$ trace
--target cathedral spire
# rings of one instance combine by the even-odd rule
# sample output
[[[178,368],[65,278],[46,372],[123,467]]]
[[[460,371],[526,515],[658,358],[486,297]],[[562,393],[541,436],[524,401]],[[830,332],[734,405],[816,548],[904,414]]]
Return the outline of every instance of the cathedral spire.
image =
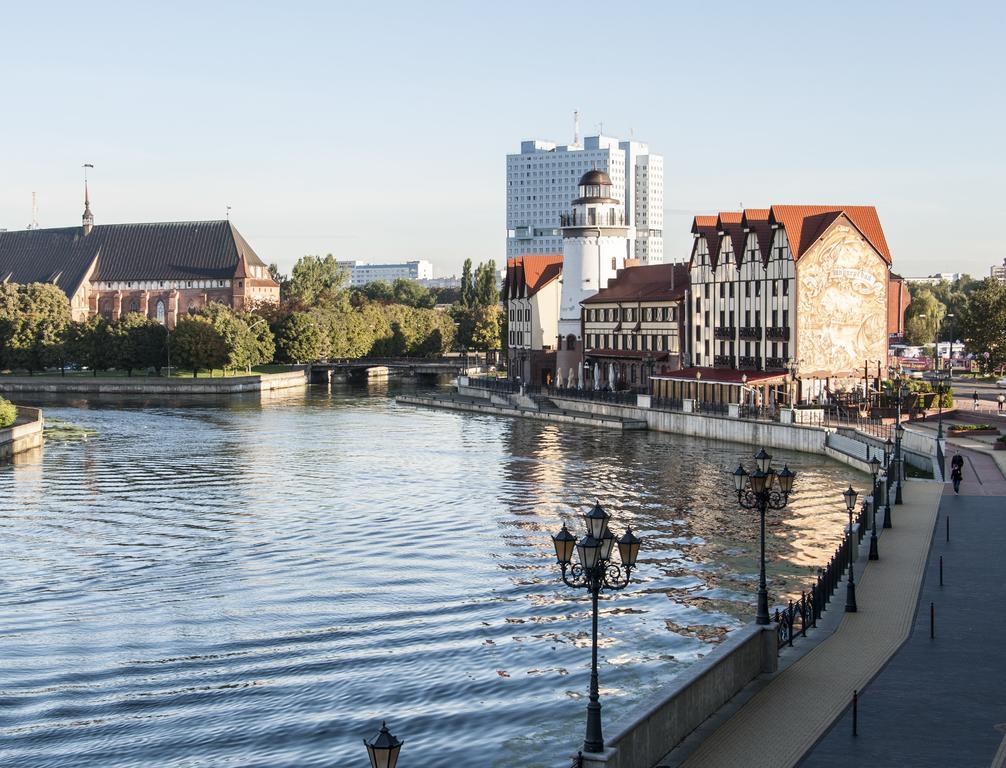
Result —
[[[93,168],[92,164],[87,163],[83,165],[84,171],[84,181],[85,191],[84,210],[82,220],[83,233],[86,237],[92,231],[94,224],[94,218],[90,208],[88,187],[87,180],[87,168]]]

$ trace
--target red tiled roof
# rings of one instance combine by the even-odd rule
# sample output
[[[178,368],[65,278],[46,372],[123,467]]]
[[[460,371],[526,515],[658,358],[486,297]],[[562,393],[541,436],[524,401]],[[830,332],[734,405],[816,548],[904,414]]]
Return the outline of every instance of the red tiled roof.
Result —
[[[688,264],[656,264],[643,266],[628,267],[618,270],[615,278],[610,280],[607,287],[582,302],[582,304],[627,301],[675,301],[682,300],[689,285]]]
[[[717,226],[718,230],[726,232],[731,241],[735,264],[739,263],[743,256],[746,237],[744,232],[742,222],[743,212],[723,212],[719,214]]]
[[[706,240],[711,264],[715,267],[719,253],[719,243],[720,237],[718,233],[718,216],[697,216],[693,218],[692,235],[698,235]],[[696,237],[689,263],[694,259],[696,249],[699,238]]]
[[[770,210],[770,222],[780,224],[785,228],[794,260],[798,260],[814,243],[839,214],[844,213],[854,225],[886,261],[890,264],[892,259],[876,209],[871,206],[815,205],[773,205]]]
[[[746,371],[734,369],[703,367],[690,367],[673,372],[652,377],[664,379],[696,381],[696,373],[701,374],[699,381],[709,383],[742,384],[746,379],[746,383],[760,383],[774,379],[782,380],[787,376],[785,372]]]
[[[533,296],[546,285],[561,276],[563,258],[562,254],[527,254],[521,256],[507,257],[507,292],[510,297],[516,297],[520,292],[521,286],[525,286],[527,297]]]
[[[770,209],[745,209],[741,224],[752,231],[756,236],[759,249],[763,261],[767,261],[770,255],[773,237],[773,232],[770,222]]]

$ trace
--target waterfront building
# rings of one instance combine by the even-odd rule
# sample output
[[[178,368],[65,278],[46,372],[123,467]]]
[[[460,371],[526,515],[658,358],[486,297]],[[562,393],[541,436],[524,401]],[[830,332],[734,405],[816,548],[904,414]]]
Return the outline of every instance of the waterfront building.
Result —
[[[1001,282],[1006,282],[1006,258],[1004,258],[1002,266],[992,265],[990,272],[990,276],[995,279]]]
[[[612,365],[615,372],[615,388],[647,391],[651,374],[664,375],[681,368],[681,354],[684,344],[685,299],[688,287],[688,264],[660,264],[641,266],[628,266],[620,270],[608,286],[584,301],[583,321],[584,359],[587,372],[599,365],[604,381],[609,382]]]
[[[907,282],[903,277],[891,272],[888,291],[888,331],[890,344],[903,342],[905,330],[905,315],[907,308],[911,301],[911,296]]]
[[[86,190],[82,226],[0,232],[0,281],[23,283],[40,282],[55,284],[68,296],[74,321],[100,314],[111,321],[127,313],[139,312],[172,328],[180,315],[218,301],[239,311],[279,301],[279,286],[270,275],[267,267],[230,221],[173,222],[95,225]]]
[[[645,143],[598,135],[585,138],[581,144],[578,135],[569,146],[541,140],[529,140],[521,142],[521,152],[507,155],[506,194],[507,258],[528,253],[546,254],[560,252],[563,246],[559,219],[578,195],[578,181],[587,171],[600,170],[611,178],[611,196],[621,201],[623,217],[628,228],[629,256],[643,263],[661,263],[663,259],[663,203],[664,191],[663,157],[651,152]]]
[[[556,350],[554,345],[559,317],[560,292],[563,258],[560,254],[529,254],[507,259],[506,272],[503,294],[508,323],[507,352],[509,373],[512,379],[519,377],[525,383],[546,385],[553,381],[556,373]]]
[[[871,206],[788,205],[695,217],[692,229],[694,242],[689,268],[689,367],[669,378],[674,381],[730,385],[725,389],[704,388],[700,397],[739,402],[755,378],[759,383],[757,392],[750,392],[752,402],[763,404],[795,397],[802,401],[823,401],[863,383],[865,368],[886,370],[892,311],[889,297],[892,289],[891,256],[876,210]],[[673,387],[670,396],[681,396],[682,387]],[[790,389],[789,378],[795,379],[797,386]]]
[[[418,281],[433,279],[433,266],[431,262],[423,260],[410,261],[401,263],[373,264],[356,260],[337,261],[337,265],[347,271],[350,287],[358,287],[374,281],[383,281],[391,283],[398,279],[402,279]]]
[[[936,273],[936,274],[924,277],[908,277],[903,279],[909,284],[928,285],[936,285],[942,282],[955,283],[963,277],[963,273]]]
[[[582,303],[602,289],[625,266],[629,250],[629,229],[621,201],[613,196],[613,181],[607,173],[592,169],[578,180],[579,196],[572,201],[572,210],[560,216],[563,239],[563,274],[557,338],[557,364],[562,371],[579,370],[583,362]]]

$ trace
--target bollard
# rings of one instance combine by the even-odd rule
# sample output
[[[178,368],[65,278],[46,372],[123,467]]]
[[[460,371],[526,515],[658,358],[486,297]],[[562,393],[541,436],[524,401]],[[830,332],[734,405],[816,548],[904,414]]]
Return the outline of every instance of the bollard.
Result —
[[[939,586],[943,586],[944,583],[943,578],[943,556],[940,556],[939,563]]]
[[[930,607],[930,638],[933,639],[935,638],[935,611],[934,604],[935,603],[931,602]]]
[[[854,689],[852,701],[852,723],[853,735],[854,737],[858,736],[858,691]]]

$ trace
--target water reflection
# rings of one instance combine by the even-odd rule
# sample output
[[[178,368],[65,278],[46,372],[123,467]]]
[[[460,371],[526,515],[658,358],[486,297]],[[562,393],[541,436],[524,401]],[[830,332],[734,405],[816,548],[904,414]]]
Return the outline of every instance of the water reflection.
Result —
[[[608,726],[650,692],[671,679],[754,613],[757,564],[757,517],[733,504],[729,471],[752,450],[669,435],[615,432],[398,407],[382,392],[338,388],[215,401],[136,399],[48,402],[46,414],[96,431],[87,440],[51,439],[40,456],[0,468],[0,522],[6,535],[0,566],[0,649],[8,658],[0,736],[12,763],[20,766],[361,765],[360,740],[384,717],[407,743],[402,764],[483,766],[488,753],[499,767],[556,765],[580,739],[589,660],[589,602],[560,583],[549,536],[564,521],[581,531],[580,511],[596,499],[647,540],[631,587],[602,601],[601,683]],[[769,514],[769,590],[778,602],[799,590],[841,537],[847,468],[816,457],[778,452],[801,475],[789,508]],[[474,738],[484,745],[476,757],[466,747]]]

